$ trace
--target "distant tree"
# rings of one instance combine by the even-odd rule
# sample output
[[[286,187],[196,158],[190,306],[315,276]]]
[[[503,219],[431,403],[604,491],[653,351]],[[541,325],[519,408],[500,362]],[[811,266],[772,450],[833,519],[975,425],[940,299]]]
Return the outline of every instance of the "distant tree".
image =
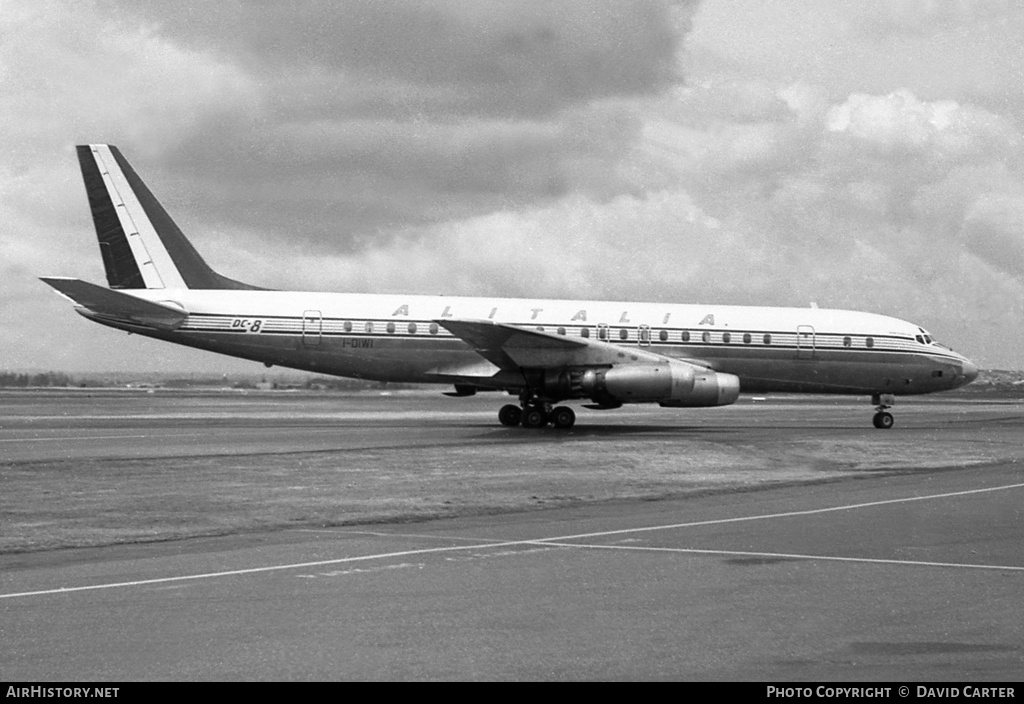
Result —
[[[49,371],[49,372],[32,374],[7,372],[0,372],[0,387],[64,387],[74,385],[74,380],[66,373]]]

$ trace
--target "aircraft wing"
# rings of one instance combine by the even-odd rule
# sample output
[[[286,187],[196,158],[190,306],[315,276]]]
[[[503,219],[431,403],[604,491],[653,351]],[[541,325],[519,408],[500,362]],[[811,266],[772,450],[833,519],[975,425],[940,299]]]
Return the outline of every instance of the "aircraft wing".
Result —
[[[665,362],[667,357],[638,348],[625,348],[602,341],[586,338],[572,338],[540,330],[486,320],[437,319],[437,323],[468,344],[480,355],[501,369],[512,370],[522,367],[535,368],[553,368],[569,366],[610,366],[640,362]]]
[[[88,317],[96,319],[111,319],[163,330],[174,330],[189,316],[185,310],[171,305],[149,301],[116,290],[110,289],[77,279],[61,277],[41,277],[41,280],[74,303],[79,311]]]

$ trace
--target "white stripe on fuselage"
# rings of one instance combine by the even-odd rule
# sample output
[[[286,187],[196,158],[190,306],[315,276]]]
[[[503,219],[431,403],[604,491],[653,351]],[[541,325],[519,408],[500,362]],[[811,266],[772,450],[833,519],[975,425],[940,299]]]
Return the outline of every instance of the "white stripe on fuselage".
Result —
[[[642,326],[650,329],[651,343],[657,347],[660,331],[667,330],[672,338],[666,341],[679,344],[681,330],[692,331],[691,344],[702,345],[701,332],[710,332],[710,344],[724,344],[723,333],[731,334],[730,346],[744,345],[742,335],[751,333],[753,345],[761,345],[763,334],[772,334],[774,346],[798,346],[801,326],[815,338],[801,340],[813,346],[840,349],[846,336],[853,337],[852,348],[864,349],[867,337],[873,338],[876,351],[907,351],[961,362],[964,358],[941,347],[915,341],[922,329],[909,322],[877,314],[836,309],[756,307],[549,299],[526,299],[261,291],[204,291],[183,289],[156,291],[138,290],[131,293],[155,301],[173,301],[191,313],[184,330],[230,330],[234,320],[267,320],[266,333],[302,333],[304,315],[315,314],[322,323],[322,334],[367,334],[365,322],[373,322],[372,336],[387,337],[386,324],[395,323],[394,335],[409,334],[408,323],[416,323],[416,336],[428,335],[430,321],[450,319],[489,320],[554,332],[563,327],[567,335],[578,336],[581,328],[587,327],[595,340],[599,326],[609,326],[609,342],[637,344]],[[343,321],[352,322],[352,330],[343,329]],[[619,338],[619,330],[628,330],[626,339]],[[436,335],[451,337],[442,327]]]

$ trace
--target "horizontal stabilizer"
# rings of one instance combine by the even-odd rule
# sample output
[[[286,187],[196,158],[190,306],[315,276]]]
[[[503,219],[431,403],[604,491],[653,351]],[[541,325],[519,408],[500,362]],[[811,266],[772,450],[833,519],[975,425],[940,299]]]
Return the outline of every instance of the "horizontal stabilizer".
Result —
[[[77,279],[60,277],[41,277],[41,280],[69,299],[88,317],[134,323],[142,326],[165,330],[173,330],[182,324],[189,314],[182,308],[167,304],[154,302],[138,298],[132,295],[100,286]]]

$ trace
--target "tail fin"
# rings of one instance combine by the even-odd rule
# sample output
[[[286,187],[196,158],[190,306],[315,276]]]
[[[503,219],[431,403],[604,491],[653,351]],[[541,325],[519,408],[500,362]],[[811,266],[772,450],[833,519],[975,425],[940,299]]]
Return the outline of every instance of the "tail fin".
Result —
[[[209,289],[259,289],[218,274],[205,262],[116,147],[108,145],[78,145],[77,152],[109,285],[113,289],[150,289],[173,288]]]

